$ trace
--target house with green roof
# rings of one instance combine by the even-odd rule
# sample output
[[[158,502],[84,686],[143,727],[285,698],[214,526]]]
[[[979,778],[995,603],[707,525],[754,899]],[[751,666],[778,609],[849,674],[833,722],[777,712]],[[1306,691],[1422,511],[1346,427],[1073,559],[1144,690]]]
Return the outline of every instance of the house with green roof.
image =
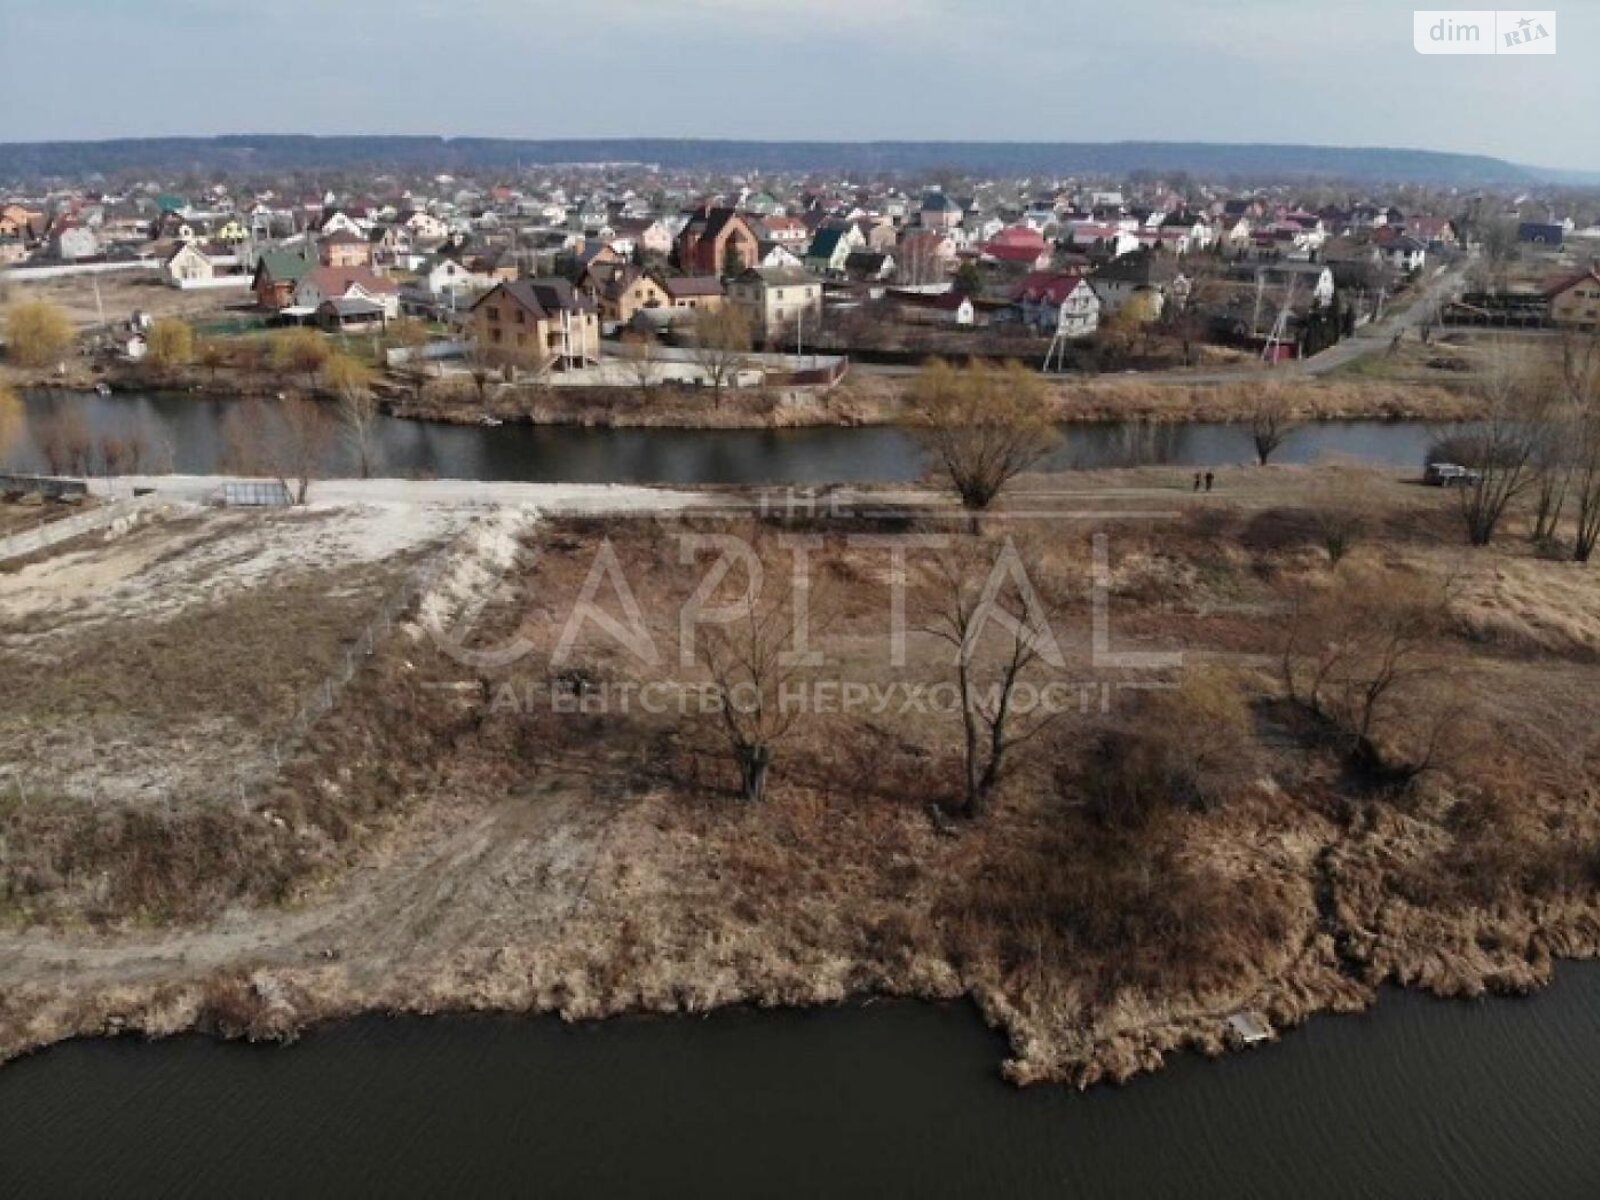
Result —
[[[308,245],[286,250],[268,250],[261,254],[251,286],[260,307],[277,310],[290,306],[293,302],[294,293],[300,281],[319,264],[314,247]]]

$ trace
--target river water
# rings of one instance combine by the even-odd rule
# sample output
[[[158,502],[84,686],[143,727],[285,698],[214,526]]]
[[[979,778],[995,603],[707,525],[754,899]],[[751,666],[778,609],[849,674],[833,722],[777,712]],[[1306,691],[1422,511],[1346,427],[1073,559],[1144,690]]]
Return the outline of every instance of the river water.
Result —
[[[909,482],[923,472],[926,462],[914,436],[901,427],[878,427],[716,431],[525,426],[453,426],[383,418],[377,432],[380,474],[486,480],[692,484],[812,484],[832,482]],[[93,435],[137,436],[147,447],[143,469],[198,474],[218,473],[224,451],[227,401],[176,394],[115,395],[36,392],[24,396],[28,431],[37,432],[54,414],[79,414]],[[1251,462],[1253,453],[1248,427],[1226,423],[1127,424],[1068,426],[1062,449],[1045,465],[1050,468],[1167,464],[1179,467],[1212,467]],[[1421,422],[1328,422],[1297,428],[1274,457],[1274,462],[1305,463],[1336,459],[1419,468],[1430,443],[1449,427]],[[33,437],[24,435],[2,465],[37,471],[46,466]],[[348,446],[333,446],[325,473],[354,473]]]
[[[292,1049],[218,1044],[195,1036],[157,1044],[100,1041],[67,1044],[0,1070],[0,1194],[8,1196],[153,1196],[420,1195],[922,1197],[1594,1197],[1600,1182],[1600,964],[1563,964],[1556,987],[1531,999],[1448,1002],[1391,992],[1367,1016],[1317,1018],[1278,1045],[1209,1062],[1190,1055],[1123,1088],[1012,1090],[996,1074],[1005,1046],[964,1006],[889,1005],[821,1012],[730,1012],[706,1018],[629,1019],[572,1028],[549,1018],[368,1019],[314,1033]]]

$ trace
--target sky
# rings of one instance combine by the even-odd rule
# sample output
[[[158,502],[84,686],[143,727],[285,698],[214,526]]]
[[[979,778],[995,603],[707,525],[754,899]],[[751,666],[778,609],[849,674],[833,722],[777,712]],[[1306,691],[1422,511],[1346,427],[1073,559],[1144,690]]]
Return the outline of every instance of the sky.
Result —
[[[1421,56],[1412,47],[1412,8],[1383,0],[1153,0],[1115,5],[1064,0],[276,0],[0,0],[0,140],[27,141],[254,132],[476,135],[532,138],[642,136],[811,140],[1206,141],[1402,147],[1481,153],[1546,167],[1600,171],[1600,0],[1558,7],[1555,56]]]

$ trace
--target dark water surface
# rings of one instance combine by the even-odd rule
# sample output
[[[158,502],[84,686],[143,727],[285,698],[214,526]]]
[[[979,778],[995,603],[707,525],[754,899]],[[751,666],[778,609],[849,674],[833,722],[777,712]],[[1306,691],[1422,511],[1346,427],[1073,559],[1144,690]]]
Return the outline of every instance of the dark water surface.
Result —
[[[1121,1090],[1010,1089],[996,1075],[1005,1047],[966,1007],[898,1005],[808,1013],[726,1013],[707,1018],[632,1019],[574,1028],[546,1018],[369,1019],[315,1033],[291,1049],[223,1045],[193,1036],[155,1045],[129,1041],[70,1043],[0,1070],[0,1193],[9,1196],[267,1196],[300,1195],[1256,1197],[1595,1197],[1600,1180],[1600,965],[1563,965],[1555,988],[1531,999],[1449,1003],[1392,992],[1367,1016],[1317,1019],[1279,1045],[1210,1062],[1189,1055]]]
[[[904,428],[884,427],[747,430],[616,429],[546,426],[452,426],[384,418],[379,428],[379,473],[482,480],[698,484],[810,484],[830,482],[909,482],[925,468],[921,448]],[[144,469],[208,475],[220,471],[229,401],[175,394],[33,393],[24,396],[30,431],[55,414],[77,412],[94,435],[138,436],[148,448]],[[1137,465],[1220,466],[1250,462],[1254,451],[1245,425],[1216,423],[1154,425],[1130,424],[1067,426],[1064,446],[1047,465],[1054,468]],[[1337,457],[1388,466],[1420,466],[1428,446],[1447,426],[1418,422],[1329,422],[1297,428],[1273,458],[1276,463],[1309,463]],[[32,437],[24,437],[5,465],[36,471],[45,466]],[[354,463],[343,446],[332,455],[328,473],[353,473]]]

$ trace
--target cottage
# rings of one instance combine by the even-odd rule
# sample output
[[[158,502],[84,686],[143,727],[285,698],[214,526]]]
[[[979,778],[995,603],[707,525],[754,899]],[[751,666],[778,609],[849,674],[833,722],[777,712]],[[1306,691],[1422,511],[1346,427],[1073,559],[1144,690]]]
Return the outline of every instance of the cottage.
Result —
[[[729,282],[728,299],[742,306],[749,315],[755,328],[767,339],[783,337],[789,329],[819,323],[822,316],[822,280],[803,271],[764,269],[749,269]]]
[[[1391,239],[1377,248],[1376,253],[1383,262],[1394,270],[1405,273],[1421,270],[1425,265],[1427,249],[1422,242],[1412,237],[1403,235]]]
[[[365,299],[379,306],[388,320],[399,316],[399,297],[397,285],[390,279],[376,275],[369,267],[337,268],[314,266],[303,275],[294,287],[294,302],[297,307],[315,309],[328,299]]]
[[[962,207],[958,201],[941,191],[931,191],[924,196],[919,213],[919,223],[925,230],[940,231],[953,230],[961,225],[965,215]]]
[[[588,289],[597,302],[600,319],[605,322],[627,324],[641,311],[659,311],[670,307],[670,299],[666,291],[655,278],[632,266],[620,264],[591,272],[588,279]]]
[[[1142,250],[1104,264],[1092,275],[1091,284],[1101,301],[1102,315],[1113,316],[1137,298],[1146,297],[1143,310],[1152,319],[1159,318],[1165,306],[1167,280],[1175,281],[1182,278],[1173,268],[1163,268],[1155,255],[1148,250]]]
[[[370,241],[367,237],[343,228],[330,233],[324,233],[318,243],[318,254],[321,265],[339,269],[370,266],[372,261]]]
[[[1032,274],[1023,279],[1015,294],[1015,303],[1022,323],[1038,332],[1077,338],[1091,335],[1099,326],[1102,302],[1094,289],[1084,277],[1076,273],[1044,271]]]
[[[694,211],[678,236],[675,247],[678,267],[686,273],[724,276],[736,273],[758,261],[760,256],[759,240],[748,222],[733,208],[706,206]]]
[[[1600,326],[1600,265],[1591,265],[1587,270],[1558,280],[1545,291],[1552,323],[1563,328],[1594,329]]]
[[[725,291],[721,279],[714,275],[697,276],[664,276],[659,279],[674,310],[706,311],[717,311],[724,305]]]
[[[865,240],[854,225],[827,225],[817,230],[804,260],[805,267],[811,272],[828,276],[839,276],[844,273],[845,265],[851,254],[864,248]]]
[[[474,340],[500,353],[539,366],[548,364],[560,369],[586,366],[599,358],[599,326],[595,300],[575,289],[566,279],[550,278],[502,282],[477,300],[472,309],[471,323]]]
[[[1518,238],[1521,243],[1558,246],[1564,244],[1565,228],[1559,224],[1534,222],[1522,222],[1518,228]]]
[[[269,250],[260,255],[252,282],[252,288],[261,307],[275,310],[287,307],[293,303],[295,289],[300,281],[318,263],[309,244],[298,248],[287,250]]]
[[[625,257],[633,257],[637,254],[645,257],[666,258],[672,250],[672,235],[660,220],[653,218],[618,218],[613,224],[612,248]]]
[[[982,255],[986,260],[1031,271],[1045,270],[1050,266],[1052,257],[1051,248],[1038,231],[1024,224],[1005,229],[982,247]]]
[[[183,242],[163,261],[163,273],[170,284],[180,287],[187,282],[201,282],[213,279],[217,273],[211,258],[194,242]]]
[[[64,261],[73,261],[95,257],[101,252],[99,239],[93,231],[83,226],[63,224],[51,234],[50,249],[54,256]]]
[[[383,305],[361,297],[342,297],[325,300],[317,306],[313,319],[319,327],[328,332],[344,332],[370,330],[381,331],[387,324],[387,315]]]

